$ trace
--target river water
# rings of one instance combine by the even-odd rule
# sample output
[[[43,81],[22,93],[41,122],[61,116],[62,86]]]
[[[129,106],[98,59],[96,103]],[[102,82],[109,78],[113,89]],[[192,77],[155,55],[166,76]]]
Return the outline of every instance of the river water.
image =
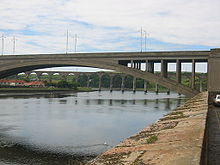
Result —
[[[101,92],[58,93],[54,94],[42,93],[28,93],[0,94],[0,165],[65,165],[80,164],[85,162],[115,145],[124,139],[132,135],[148,125],[154,122],[164,115],[184,102],[186,98],[182,97],[175,93],[168,95],[165,93],[158,93],[160,94],[137,92],[135,93],[127,91],[123,93],[114,90],[111,94],[109,91],[103,91]]]

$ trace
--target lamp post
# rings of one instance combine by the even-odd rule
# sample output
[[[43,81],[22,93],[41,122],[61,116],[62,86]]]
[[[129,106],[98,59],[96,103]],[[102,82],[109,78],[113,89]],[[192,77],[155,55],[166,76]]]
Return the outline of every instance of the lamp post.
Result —
[[[141,44],[140,43],[141,47],[141,53],[143,50],[143,36],[144,38],[144,43],[145,47],[144,45],[144,51],[148,50],[147,49],[146,47],[147,41],[147,35],[148,35],[146,30],[143,30],[142,26],[141,29],[139,32],[141,33],[140,38],[141,36],[140,40]]]
[[[73,36],[74,42],[74,50],[76,54],[77,51],[77,43],[78,37],[76,33],[74,37]]]
[[[141,39],[140,37],[141,41],[141,53],[142,51],[142,41],[143,31],[142,26],[140,31],[141,35]]]
[[[16,40],[15,36],[13,36],[13,56],[15,53],[16,42],[17,38]]]
[[[68,47],[69,37],[69,33],[67,29],[66,38],[66,55],[68,52]]]
[[[3,33],[1,37],[2,39],[2,57],[4,53],[4,39],[6,38]]]

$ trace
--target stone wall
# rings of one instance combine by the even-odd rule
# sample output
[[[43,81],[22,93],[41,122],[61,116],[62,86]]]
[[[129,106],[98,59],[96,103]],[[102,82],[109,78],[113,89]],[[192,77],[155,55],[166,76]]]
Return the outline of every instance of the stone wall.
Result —
[[[208,93],[204,92],[197,95],[188,101],[182,106],[177,108],[173,111],[165,116],[155,123],[145,128],[138,133],[130,137],[119,144],[113,148],[102,154],[93,160],[86,164],[89,165],[155,165],[197,165],[202,164],[201,161],[203,144],[205,131],[207,113],[208,109]]]

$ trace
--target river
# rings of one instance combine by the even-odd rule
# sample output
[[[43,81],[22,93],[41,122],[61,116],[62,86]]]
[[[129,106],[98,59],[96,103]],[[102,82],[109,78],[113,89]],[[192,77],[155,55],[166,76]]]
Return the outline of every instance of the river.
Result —
[[[117,91],[111,92],[107,91],[97,92],[61,93],[52,94],[44,93],[6,93],[0,93],[0,165],[64,165],[81,164],[91,159],[95,156],[105,151],[118,143],[124,139],[132,135],[148,125],[154,122],[164,115],[184,102],[186,98],[175,93],[168,95],[164,93],[155,94],[150,92],[146,94],[139,91],[135,93],[128,91],[123,92]]]

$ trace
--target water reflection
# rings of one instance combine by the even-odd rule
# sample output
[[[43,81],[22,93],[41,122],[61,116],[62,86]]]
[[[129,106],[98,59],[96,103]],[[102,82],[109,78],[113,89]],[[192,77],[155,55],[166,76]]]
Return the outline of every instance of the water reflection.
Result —
[[[169,95],[161,94],[137,92],[134,95],[133,92],[114,92],[105,91],[101,92],[81,93],[53,93],[47,94],[43,93],[17,94],[0,94],[0,101],[0,164],[65,164],[69,162],[74,162],[79,164],[79,160],[84,156],[83,160],[87,160],[91,156],[96,155],[106,150],[110,147],[115,145],[125,138],[135,133],[143,127],[152,123],[185,100],[173,92]]]

